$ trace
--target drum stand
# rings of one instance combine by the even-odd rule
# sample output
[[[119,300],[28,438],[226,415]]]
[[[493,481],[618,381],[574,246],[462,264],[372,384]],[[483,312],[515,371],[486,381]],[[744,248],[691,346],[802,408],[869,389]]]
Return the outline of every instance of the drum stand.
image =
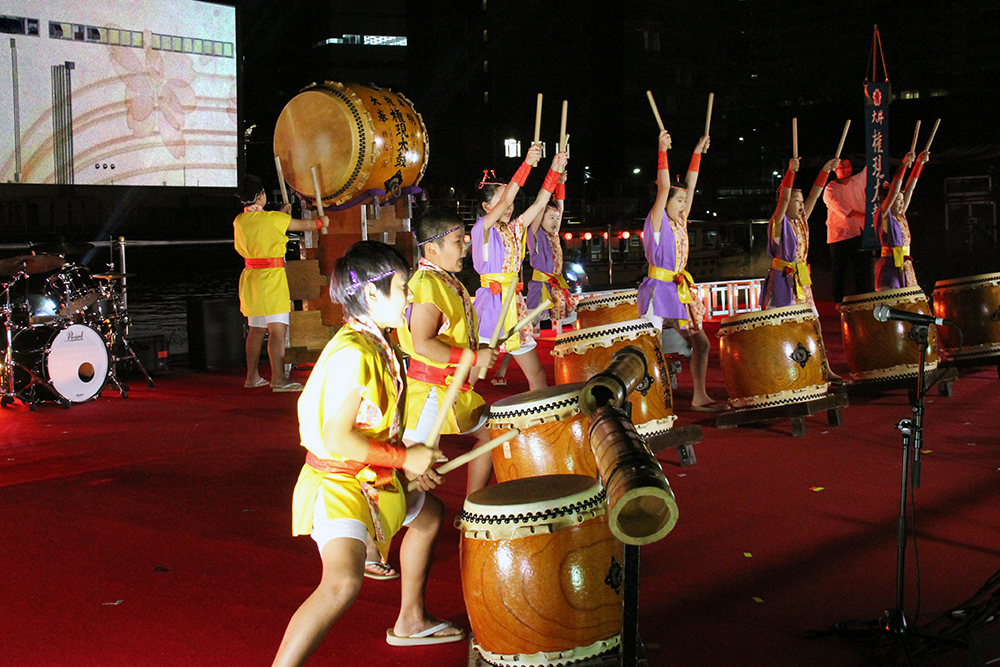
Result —
[[[848,621],[839,623],[827,630],[806,633],[808,638],[835,636],[860,642],[874,644],[874,650],[892,651],[884,645],[893,643],[899,652],[885,656],[902,657],[906,666],[915,664],[910,645],[920,642],[926,645],[947,645],[953,648],[967,648],[968,642],[927,633],[912,626],[907,619],[904,607],[905,573],[907,498],[920,484],[920,459],[924,409],[925,373],[924,369],[928,335],[928,325],[914,324],[914,330],[919,337],[920,353],[916,392],[914,396],[912,410],[914,418],[901,420],[895,427],[902,433],[903,451],[899,516],[897,526],[897,554],[895,607],[879,619],[868,621]]]
[[[117,370],[119,362],[131,359],[144,376],[149,387],[156,386],[150,375],[141,362],[129,342],[127,334],[127,313],[122,317],[123,323],[114,322],[111,327],[108,342],[111,359],[109,366],[109,375],[108,382],[113,383],[123,398],[128,398],[129,385],[119,378]]]
[[[29,368],[13,360],[13,330],[16,326],[12,320],[13,308],[10,298],[10,288],[22,278],[26,278],[28,274],[22,271],[14,275],[13,280],[8,283],[0,285],[5,296],[2,308],[5,342],[6,346],[0,368],[3,378],[3,386],[0,390],[0,407],[5,407],[13,403],[16,398],[21,398],[22,402],[27,403],[33,412],[38,401],[34,400],[29,401],[17,395],[14,385],[14,374],[17,367],[30,376],[30,381],[25,389],[37,384],[42,386],[54,396],[59,397],[58,393],[53,386],[39,376]],[[69,408],[69,402],[64,399],[58,399],[64,409]]]

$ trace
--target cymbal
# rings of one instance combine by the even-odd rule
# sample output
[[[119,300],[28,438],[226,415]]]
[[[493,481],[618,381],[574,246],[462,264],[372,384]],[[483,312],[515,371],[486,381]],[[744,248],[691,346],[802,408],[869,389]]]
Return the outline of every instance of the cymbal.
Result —
[[[50,255],[43,254],[39,255],[26,255],[3,259],[0,259],[0,275],[13,275],[21,271],[30,275],[52,271],[62,266],[65,262],[63,258],[57,255]]]
[[[116,280],[136,275],[132,273],[128,273],[112,272],[114,273],[96,274],[91,274],[94,278],[106,280]]]
[[[93,244],[89,243],[71,243],[64,240],[57,241],[59,242],[34,244],[30,246],[31,252],[39,254],[70,255],[82,254],[94,248]]]

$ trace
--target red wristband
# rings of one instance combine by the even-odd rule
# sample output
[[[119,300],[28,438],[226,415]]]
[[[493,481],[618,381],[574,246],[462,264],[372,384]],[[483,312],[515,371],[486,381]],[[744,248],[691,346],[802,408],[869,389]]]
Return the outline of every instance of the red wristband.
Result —
[[[922,172],[922,169],[925,163],[919,161],[913,168],[910,175],[910,180],[915,180],[919,178]]]
[[[692,154],[692,155],[688,170],[689,172],[693,172],[697,173],[699,171],[702,155],[701,153],[696,152]]]
[[[455,346],[450,346],[450,353],[448,363],[457,365],[461,360],[462,355],[464,351],[463,349]]]
[[[316,224],[316,230],[321,230],[323,227],[323,223],[322,219],[317,219]]]
[[[532,168],[528,163],[524,162],[518,169],[511,181],[511,182],[516,183],[519,187],[523,187]]]
[[[658,170],[668,170],[668,155],[667,151],[658,151]]]
[[[795,172],[788,170],[785,175],[781,183],[781,188],[786,188],[791,189],[794,183]]]
[[[829,172],[821,171],[818,175],[813,185],[815,187],[823,188],[826,184],[829,177]]]
[[[553,193],[561,175],[560,173],[550,169],[547,174],[543,182],[542,189],[547,191]]]
[[[556,184],[554,195],[554,199],[561,201],[565,200],[565,184],[560,182]]]
[[[404,467],[405,459],[406,447],[402,445],[394,445],[390,443],[371,439],[367,440],[369,445],[368,452],[363,462],[370,465],[400,469]]]

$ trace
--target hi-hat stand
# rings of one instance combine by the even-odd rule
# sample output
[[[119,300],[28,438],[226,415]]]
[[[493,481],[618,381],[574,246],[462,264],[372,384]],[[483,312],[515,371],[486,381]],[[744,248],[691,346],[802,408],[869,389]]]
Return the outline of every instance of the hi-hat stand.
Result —
[[[882,662],[888,664],[915,665],[913,650],[916,644],[946,646],[961,648],[969,646],[965,641],[941,636],[919,630],[908,620],[904,609],[905,565],[907,541],[906,523],[907,519],[907,499],[920,484],[925,382],[925,360],[928,341],[928,325],[914,323],[914,333],[920,346],[919,366],[917,376],[917,385],[912,407],[913,418],[904,419],[894,426],[901,432],[903,448],[899,515],[897,525],[897,554],[894,608],[875,620],[841,622],[826,630],[807,632],[807,638],[835,636],[871,645],[875,654],[888,659],[895,659],[894,663]]]

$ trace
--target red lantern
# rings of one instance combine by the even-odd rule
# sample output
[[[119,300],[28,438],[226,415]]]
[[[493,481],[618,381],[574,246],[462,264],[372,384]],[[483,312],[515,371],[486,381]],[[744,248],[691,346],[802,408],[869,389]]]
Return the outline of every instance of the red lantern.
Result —
[[[631,234],[629,231],[624,231],[621,236],[623,239],[627,240],[630,238]]]
[[[587,232],[583,234],[583,239],[588,241],[592,239],[592,234],[589,232]]]
[[[567,232],[563,236],[566,241],[568,241],[572,240],[573,236],[572,234]]]

